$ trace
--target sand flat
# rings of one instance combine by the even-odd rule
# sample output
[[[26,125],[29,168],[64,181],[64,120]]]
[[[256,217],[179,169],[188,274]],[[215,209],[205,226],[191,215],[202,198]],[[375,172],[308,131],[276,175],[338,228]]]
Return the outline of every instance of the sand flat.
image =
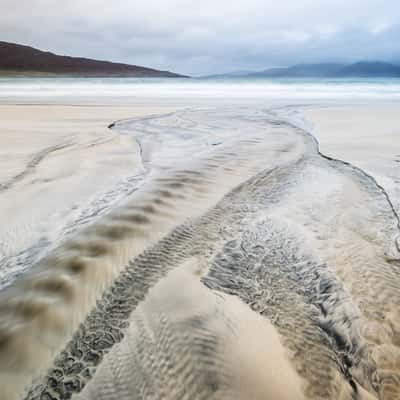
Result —
[[[8,400],[22,397],[25,385],[29,391],[23,398],[34,400],[44,397],[82,399],[103,398],[240,399],[272,397],[276,399],[397,399],[399,392],[400,287],[398,238],[399,222],[388,196],[370,175],[350,164],[322,157],[313,136],[288,120],[279,110],[253,107],[218,106],[154,112],[122,121],[105,133],[116,139],[87,148],[101,130],[93,110],[79,114],[92,115],[88,137],[46,155],[34,168],[34,175],[56,174],[51,191],[43,193],[47,199],[65,185],[69,190],[73,177],[79,197],[103,184],[106,174],[127,173],[126,186],[135,190],[118,192],[120,201],[110,203],[103,217],[93,213],[86,216],[91,223],[71,232],[59,231],[62,244],[36,264],[23,259],[26,271],[0,294],[0,339],[9,345],[0,347],[0,384]],[[41,181],[26,185],[27,174],[2,191],[11,198],[21,192],[21,208],[36,190],[44,191]],[[390,133],[377,162],[377,178],[394,181]],[[93,150],[93,155],[86,160],[87,180],[59,173],[74,167],[73,161]],[[380,128],[388,133],[397,122],[393,110],[383,109]],[[336,136],[336,126],[325,136],[332,147],[349,149],[345,137]],[[352,137],[364,135],[363,112],[355,108]],[[315,117],[321,123],[333,124],[341,114],[333,108],[332,115]],[[53,142],[50,133],[43,142],[46,148],[65,139],[65,134]],[[357,152],[365,162],[374,158],[373,153]],[[31,238],[36,223],[26,226],[26,237]],[[73,107],[67,107],[68,120],[73,124]],[[31,377],[39,378],[33,385],[28,385]],[[23,353],[14,352],[15,348],[25,348]],[[53,214],[57,224],[61,215]],[[41,148],[33,141],[36,153]],[[42,206],[48,212],[49,203]]]
[[[2,122],[0,159],[1,165],[0,179],[2,183],[13,176],[21,173],[31,156],[46,148],[59,145],[77,140],[81,143],[106,140],[106,133],[110,138],[114,135],[106,129],[108,125],[117,120],[167,112],[175,109],[164,106],[157,107],[123,106],[108,105],[104,106],[54,105],[9,105],[1,104],[0,109],[0,118]]]
[[[321,152],[329,156],[349,162],[370,174],[387,190],[398,212],[400,212],[400,105],[393,104],[379,105],[341,106],[308,108],[303,112],[313,126],[313,132],[319,141]]]
[[[304,110],[306,116],[314,126],[314,131],[320,143],[320,149],[324,154],[339,158],[355,164],[360,164],[360,167],[367,167],[369,162],[372,165],[383,159],[392,159],[400,154],[400,105],[396,104],[381,105],[374,105],[315,107],[311,107]]]
[[[94,216],[114,201],[121,197],[130,185],[128,181],[140,176],[143,172],[138,144],[133,137],[124,136],[110,130],[106,127],[114,121],[126,118],[170,111],[169,108],[150,109],[145,107],[97,106],[90,107],[51,105],[0,105],[0,117],[2,124],[0,135],[0,204],[2,225],[0,229],[0,252],[3,264],[0,274],[2,282],[6,283],[8,273],[14,274],[17,264],[22,262],[15,257],[30,248],[36,248],[36,252],[31,252],[32,261],[41,256],[48,246],[54,245],[61,236],[64,229],[70,230],[79,225],[79,219],[83,224],[90,216]]]

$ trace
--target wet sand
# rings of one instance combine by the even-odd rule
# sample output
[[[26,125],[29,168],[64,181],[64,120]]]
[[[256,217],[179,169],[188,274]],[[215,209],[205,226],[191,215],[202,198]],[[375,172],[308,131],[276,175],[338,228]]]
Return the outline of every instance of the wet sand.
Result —
[[[349,162],[370,174],[387,190],[394,202],[397,212],[400,213],[400,105],[392,105],[325,107],[306,109],[305,115],[313,125],[313,132],[319,141],[321,152],[327,155]]]
[[[0,385],[6,399],[129,399],[133,398],[202,399],[397,399],[400,393],[400,276],[399,221],[396,212],[396,190],[384,187],[388,182],[350,164],[333,159],[347,156],[338,150],[347,149],[345,136],[336,135],[335,120],[346,113],[334,108],[306,112],[306,117],[315,121],[315,134],[321,144],[321,150],[296,108],[219,107],[161,111],[159,116],[139,117],[117,123],[108,134],[124,138],[124,153],[110,158],[115,162],[135,153],[136,158],[109,172],[123,177],[135,170],[135,180],[126,180],[126,189],[119,191],[118,202],[110,201],[103,212],[87,214],[86,222],[74,231],[61,231],[54,246],[44,245],[37,262],[29,262],[30,255],[13,266],[20,276],[4,275],[9,281],[0,293]],[[380,152],[379,174],[389,180],[396,174],[386,163],[393,149],[388,138],[387,153]],[[380,118],[379,129],[396,133],[397,119],[393,113],[391,118]],[[22,196],[25,176],[3,191]],[[352,138],[365,134],[364,125],[353,122]],[[44,149],[62,140],[46,137]],[[24,163],[10,165],[15,176]],[[103,167],[104,152],[93,157]],[[330,146],[330,159],[318,153]],[[90,169],[92,178],[107,171]],[[374,150],[363,155],[366,162],[372,159]],[[66,183],[56,179],[53,190]],[[108,154],[117,149],[105,145]],[[358,149],[348,161],[355,162]]]
[[[20,273],[27,262],[31,265],[42,256],[49,246],[54,246],[64,235],[71,234],[97,215],[105,212],[114,204],[135,188],[135,182],[140,183],[143,172],[139,146],[133,138],[116,133],[106,127],[113,121],[125,118],[167,112],[172,108],[164,107],[150,109],[146,107],[96,106],[22,105],[0,105],[0,117],[2,124],[0,135],[0,218],[2,223],[0,229],[0,255],[1,259],[0,278],[0,288],[11,281],[13,274]]]

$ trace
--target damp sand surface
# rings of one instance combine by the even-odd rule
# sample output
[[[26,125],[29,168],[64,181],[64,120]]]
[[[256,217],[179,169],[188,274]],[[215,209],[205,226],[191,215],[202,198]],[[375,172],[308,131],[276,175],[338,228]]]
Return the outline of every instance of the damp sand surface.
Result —
[[[0,287],[9,283],[14,275],[20,273],[29,262],[30,266],[63,237],[73,232],[108,209],[136,187],[142,179],[143,171],[138,144],[134,138],[121,135],[106,127],[115,120],[171,110],[165,107],[156,108],[119,106],[33,105],[0,105],[1,128],[0,133],[0,261]]]
[[[393,181],[397,164],[388,161],[396,151],[389,137],[384,140],[387,152],[339,151],[346,148],[346,136],[336,135],[335,121],[343,114],[342,131],[350,124],[349,147],[356,135],[369,138],[377,131],[396,135],[397,121],[392,108],[375,110],[380,125],[363,124],[364,108],[307,110],[291,107],[217,106],[152,112],[120,121],[106,134],[127,140],[124,146],[106,147],[108,151],[125,150],[110,157],[118,166],[113,175],[136,177],[125,180],[125,188],[102,212],[89,214],[79,228],[60,232],[55,246],[45,245],[38,261],[30,262],[31,247],[20,245],[27,255],[7,270],[18,271],[17,276],[4,274],[6,285],[0,293],[0,384],[7,399],[216,399],[398,399],[400,392],[400,276],[399,219],[394,205],[398,200]],[[17,196],[26,177],[12,181],[24,163],[13,163],[5,182],[14,182],[2,191]],[[376,152],[376,163],[386,166],[379,169],[356,163],[370,160]],[[98,186],[95,176],[106,171],[99,169],[89,183]],[[94,156],[102,169],[103,152]],[[129,154],[136,157],[119,166]],[[368,113],[372,114],[376,108],[368,105]],[[44,148],[54,145],[50,137]],[[27,237],[33,227],[26,224]],[[95,124],[103,122],[94,115]]]
[[[305,115],[313,125],[313,132],[320,142],[320,149],[324,154],[347,161],[359,167],[376,178],[378,182],[382,184],[392,197],[398,213],[400,210],[400,123],[400,105],[396,104],[378,105],[322,107],[311,107],[305,110]]]

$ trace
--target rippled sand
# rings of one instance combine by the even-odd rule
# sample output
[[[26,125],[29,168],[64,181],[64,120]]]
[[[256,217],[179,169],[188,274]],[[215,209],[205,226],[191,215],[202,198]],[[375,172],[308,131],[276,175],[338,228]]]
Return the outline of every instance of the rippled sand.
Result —
[[[146,107],[111,107],[98,106],[92,107],[45,105],[0,105],[0,118],[2,123],[0,138],[0,288],[9,283],[13,275],[17,274],[36,261],[61,238],[76,231],[84,224],[105,211],[136,188],[142,180],[143,170],[138,145],[134,138],[121,135],[106,128],[110,121],[136,116],[147,115],[151,112],[167,112],[171,108],[162,106],[158,109],[150,109]]]
[[[220,107],[187,109],[154,116],[123,121],[113,126],[113,133],[135,140],[142,169],[140,181],[121,203],[110,206],[102,216],[93,216],[85,227],[64,237],[54,248],[43,246],[45,256],[32,266],[25,260],[25,272],[0,292],[0,385],[5,399],[266,399],[398,399],[400,395],[400,229],[393,193],[385,191],[385,183],[351,164],[322,155],[301,114],[291,108]]]

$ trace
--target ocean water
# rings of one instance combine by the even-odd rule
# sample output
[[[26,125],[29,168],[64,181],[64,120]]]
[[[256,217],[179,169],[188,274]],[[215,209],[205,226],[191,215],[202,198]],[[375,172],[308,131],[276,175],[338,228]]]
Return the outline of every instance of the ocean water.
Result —
[[[393,101],[400,100],[400,79],[323,79],[283,79],[275,80],[247,78],[235,79],[193,79],[133,78],[4,78],[0,79],[0,102],[7,102],[52,101],[63,102],[78,99],[82,101],[106,101],[112,99],[120,101],[143,99],[206,99],[210,98],[218,100],[231,99],[264,99],[282,101],[313,101],[317,100],[326,101]]]

